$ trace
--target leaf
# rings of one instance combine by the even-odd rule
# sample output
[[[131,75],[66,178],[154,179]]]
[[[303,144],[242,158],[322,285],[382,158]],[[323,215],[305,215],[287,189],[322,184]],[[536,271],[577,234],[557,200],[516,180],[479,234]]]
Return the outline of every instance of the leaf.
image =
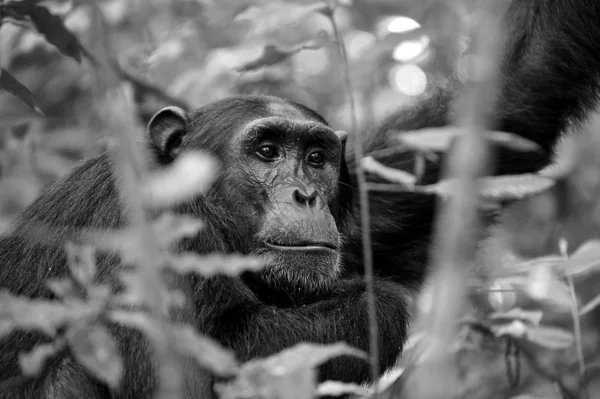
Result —
[[[588,276],[593,273],[600,272],[600,240],[590,240],[580,246],[566,262],[565,267],[566,271],[571,275],[581,278]]]
[[[24,374],[28,376],[38,376],[43,369],[48,359],[56,355],[64,346],[64,345],[53,342],[52,343],[37,345],[29,352],[19,354],[19,364]]]
[[[467,133],[463,128],[453,127],[445,127],[441,128],[429,128],[406,132],[397,133],[390,137],[407,147],[407,149],[419,152],[447,152],[453,147],[456,140],[461,138]],[[534,142],[517,135],[500,131],[488,131],[483,133],[485,139],[492,144],[517,151],[524,152],[540,152],[541,148]]]
[[[574,335],[569,331],[559,328],[540,326],[527,328],[525,338],[529,341],[535,343],[545,348],[556,350],[568,348],[572,346],[574,342]]]
[[[230,376],[237,372],[239,367],[234,354],[228,349],[221,346],[217,341],[197,333],[191,326],[186,325],[184,326],[172,326],[173,341],[179,354],[191,357],[200,365],[222,376]]]
[[[324,363],[333,358],[345,355],[368,359],[367,355],[363,352],[344,343],[340,343],[325,345],[304,343],[300,343],[290,348],[288,348],[262,361],[263,365],[268,368],[275,369],[292,369],[296,367],[316,367]]]
[[[73,354],[78,362],[99,379],[112,388],[116,388],[119,384],[123,371],[123,366],[121,358],[119,354],[116,342],[103,326],[96,324],[89,324],[70,328],[67,334],[67,340]]]
[[[45,282],[46,286],[59,298],[62,299],[68,297],[78,297],[82,292],[76,286],[71,278],[63,278],[61,279],[50,279]]]
[[[580,317],[590,312],[600,305],[600,295],[597,295],[584,306],[579,310]]]
[[[329,36],[326,31],[321,30],[313,41],[304,45],[289,49],[284,49],[272,44],[266,45],[263,50],[263,53],[257,59],[250,61],[235,69],[237,72],[246,72],[268,66],[274,65],[283,61],[303,50],[315,50],[323,47],[329,40]]]
[[[43,115],[43,113],[36,103],[33,95],[30,90],[14,78],[9,72],[4,69],[0,68],[0,87],[2,88],[14,96],[18,98],[39,114]]]
[[[215,160],[207,154],[200,152],[192,152],[190,153],[181,154],[174,163],[167,168],[162,168],[158,171],[154,172],[147,180],[143,186],[143,195],[148,205],[159,207],[164,206],[171,206],[189,200],[198,195],[205,192],[209,187],[216,175],[217,169]]]
[[[174,255],[168,258],[168,263],[169,267],[178,272],[183,274],[190,273],[197,273],[204,276],[224,275],[233,276],[237,276],[245,271],[257,271],[264,268],[265,260],[257,257],[236,255],[212,255],[200,256],[195,253],[189,252],[185,252],[180,254]]]
[[[376,175],[390,182],[402,185],[408,188],[413,188],[416,183],[417,178],[413,175],[404,171],[384,166],[372,157],[368,156],[361,159],[361,167],[368,172]]]
[[[76,246],[72,244],[67,244],[65,248],[67,256],[67,261],[71,275],[75,281],[84,287],[91,285],[96,273],[96,266],[95,253],[93,247],[89,246]]]
[[[72,302],[69,307],[62,303],[56,301],[34,300],[24,297],[13,296],[7,290],[0,290],[0,333],[7,334],[14,330],[20,329],[25,330],[40,330],[50,335],[54,335],[57,329],[67,324],[73,320],[83,318],[88,314],[89,310],[84,303]]]
[[[201,220],[188,216],[177,215],[170,212],[166,212],[153,222],[153,227],[158,238],[163,246],[167,247],[186,237],[190,237],[195,235],[204,227],[204,223]]]
[[[217,389],[222,399],[228,399],[239,398],[241,394],[251,393],[259,397],[271,398],[282,397],[294,399],[312,399],[316,390],[316,367],[334,357],[345,355],[356,356],[366,359],[366,354],[343,343],[324,345],[302,343],[264,359],[256,359],[244,364],[235,379],[231,383],[218,385]]]
[[[274,1],[270,1],[259,5],[254,5],[249,7],[234,17],[234,22],[239,23],[245,23],[250,24],[251,28],[247,35],[252,36],[261,36],[284,29],[288,29],[300,23],[309,16],[317,12],[322,12],[328,9],[326,2],[319,2],[312,4],[297,4],[296,2]]]
[[[65,55],[73,58],[79,63],[81,62],[82,50],[79,42],[76,36],[69,31],[64,25],[62,19],[58,16],[51,14],[49,10],[44,7],[37,5],[30,5],[27,9],[28,14],[36,28],[46,39],[50,43],[57,47],[58,50]]]
[[[507,321],[518,320],[523,321],[535,326],[539,325],[540,322],[543,317],[543,312],[536,310],[524,310],[520,308],[514,308],[505,312],[495,312],[490,315],[489,318],[494,321]]]
[[[545,191],[555,185],[555,181],[552,179],[532,174],[524,174],[522,175],[511,175],[487,177],[479,179],[480,187],[480,194],[484,200],[496,202],[516,201],[536,195]],[[436,184],[425,186],[424,190],[428,192],[433,192],[446,198],[455,196],[458,184],[456,179],[443,180]]]
[[[317,386],[317,396],[338,396],[351,394],[355,395],[366,396],[367,394],[367,389],[363,386],[351,383],[345,383],[337,381],[325,381]]]

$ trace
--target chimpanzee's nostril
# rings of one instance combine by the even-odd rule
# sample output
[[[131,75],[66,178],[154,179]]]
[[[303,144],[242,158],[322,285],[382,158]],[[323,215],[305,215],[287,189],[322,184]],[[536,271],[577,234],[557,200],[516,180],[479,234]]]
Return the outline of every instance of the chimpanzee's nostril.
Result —
[[[295,203],[304,207],[305,206],[310,208],[316,206],[317,191],[314,189],[304,190],[299,188],[293,189],[293,198]]]

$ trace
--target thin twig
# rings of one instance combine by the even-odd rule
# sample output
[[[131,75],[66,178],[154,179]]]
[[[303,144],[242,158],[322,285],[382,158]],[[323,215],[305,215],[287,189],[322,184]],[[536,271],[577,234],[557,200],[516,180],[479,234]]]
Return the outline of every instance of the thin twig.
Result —
[[[567,248],[567,241],[562,237],[559,243],[561,254],[565,260],[564,265],[571,301],[571,313],[573,324],[574,335],[579,371],[579,378],[580,384],[583,382],[586,374],[582,337],[581,323],[579,315],[577,298],[573,278],[568,268],[568,264],[567,260],[569,259]],[[587,390],[582,386],[579,387],[583,398],[587,398]]]
[[[377,379],[379,375],[378,330],[373,277],[373,259],[370,232],[370,221],[368,191],[366,185],[366,178],[360,162],[364,155],[361,141],[357,128],[356,108],[350,72],[349,61],[344,43],[334,17],[335,5],[333,1],[329,0],[328,4],[329,8],[328,13],[343,62],[344,79],[351,110],[351,126],[354,137],[354,150],[356,161],[355,170],[359,195],[359,202],[361,226],[361,236],[367,300],[367,306],[369,321],[369,356],[372,380],[374,384],[374,396],[378,396],[378,388]]]

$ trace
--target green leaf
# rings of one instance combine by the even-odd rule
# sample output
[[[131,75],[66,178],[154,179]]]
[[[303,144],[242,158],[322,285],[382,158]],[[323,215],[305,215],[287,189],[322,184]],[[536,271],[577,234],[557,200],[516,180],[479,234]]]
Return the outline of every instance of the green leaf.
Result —
[[[64,25],[62,19],[58,16],[54,15],[46,8],[38,5],[34,5],[26,8],[28,14],[36,28],[46,39],[50,43],[57,47],[58,50],[65,55],[71,57],[80,63],[82,56],[81,46],[76,36],[69,31]]]
[[[21,100],[39,114],[43,115],[43,113],[36,103],[33,95],[30,90],[12,76],[9,72],[4,69],[0,69],[0,87]]]
[[[53,342],[48,344],[43,344],[35,346],[30,352],[19,354],[19,364],[24,374],[28,376],[35,376],[40,374],[44,367],[48,359],[56,355],[63,347],[63,345]]]
[[[106,331],[105,327],[98,324],[90,324],[70,328],[67,334],[68,343],[77,361],[99,379],[104,382],[110,387],[115,388],[119,385],[123,370],[122,361],[114,338]]]

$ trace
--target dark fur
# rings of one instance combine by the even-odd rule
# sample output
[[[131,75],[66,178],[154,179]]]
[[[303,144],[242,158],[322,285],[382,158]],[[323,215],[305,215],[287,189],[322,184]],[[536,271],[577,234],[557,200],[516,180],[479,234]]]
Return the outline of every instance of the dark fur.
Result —
[[[353,157],[350,151],[347,155],[348,169],[342,164],[338,199],[332,212],[346,241],[342,251],[345,276],[330,289],[295,307],[293,293],[256,290],[264,287],[251,276],[243,280],[220,277],[206,280],[195,277],[185,279],[183,288],[194,300],[184,317],[198,328],[234,350],[241,360],[268,355],[302,341],[331,342],[342,340],[364,350],[368,350],[368,328],[363,283],[355,276],[362,273],[360,228],[354,194]],[[496,128],[513,132],[534,140],[548,151],[571,120],[579,123],[597,101],[600,64],[600,6],[593,0],[515,0],[506,16],[511,29],[507,53],[502,65],[503,77],[497,112]],[[34,222],[84,229],[123,226],[111,164],[106,154],[87,161],[72,172],[70,176],[52,186],[25,211],[17,222],[15,232],[0,241],[0,284],[15,294],[47,298],[53,297],[43,284],[45,279],[66,274],[65,257],[62,249],[28,240],[20,233]],[[418,288],[426,273],[427,252],[431,237],[436,201],[434,196],[415,193],[371,193],[371,207],[379,338],[380,367],[383,371],[393,365],[405,338],[408,320],[406,288]],[[232,131],[259,117],[273,115],[267,104],[274,101],[310,120],[325,122],[316,113],[296,104],[268,98],[246,97],[231,99],[210,105],[193,114],[182,146],[210,149],[222,159]],[[224,202],[218,181],[212,195],[183,207],[179,211],[201,215],[208,223],[207,230],[195,241],[185,240],[182,247],[203,252],[248,252],[258,231],[251,215],[241,215],[220,205]],[[106,398],[110,396],[107,389],[93,380],[66,352],[52,361],[39,379],[16,385],[0,393],[2,397]],[[405,130],[448,125],[455,91],[449,89],[413,109],[393,114],[367,137],[366,152],[385,147],[388,130]],[[149,397],[155,385],[146,343],[140,335],[127,329],[114,327],[126,365],[122,388],[113,397]],[[17,351],[27,350],[45,337],[32,333],[17,333],[3,340],[0,355],[0,380],[18,376]],[[368,381],[368,365],[362,360],[343,358],[329,363],[321,369],[321,378],[360,382]],[[500,151],[496,173],[515,173],[540,169],[548,160],[547,155],[535,158]],[[190,396],[210,393],[212,378],[205,373],[190,368],[187,389]],[[262,192],[227,193],[227,202],[261,204]],[[110,279],[118,262],[114,257],[101,256],[99,260],[100,279]],[[410,157],[397,155],[383,160],[387,165],[407,169],[412,163]],[[435,181],[440,174],[437,165],[429,165],[424,181]],[[157,150],[157,161],[169,163],[169,157]]]

